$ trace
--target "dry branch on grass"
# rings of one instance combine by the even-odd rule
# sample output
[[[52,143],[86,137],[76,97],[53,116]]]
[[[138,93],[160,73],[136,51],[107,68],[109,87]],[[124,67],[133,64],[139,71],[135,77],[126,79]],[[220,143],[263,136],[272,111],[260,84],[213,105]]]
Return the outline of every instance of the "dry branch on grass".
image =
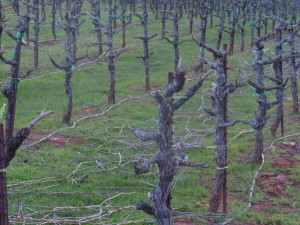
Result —
[[[19,224],[54,224],[58,223],[61,224],[69,224],[71,223],[82,224],[94,222],[99,221],[103,224],[107,224],[102,221],[107,220],[108,216],[121,211],[129,210],[133,211],[134,206],[115,206],[115,207],[108,205],[107,206],[108,202],[122,195],[130,195],[136,192],[127,193],[121,192],[104,200],[104,201],[97,205],[93,205],[78,207],[56,207],[50,210],[44,211],[35,211],[32,213],[25,214],[24,209],[31,210],[25,206],[19,201],[18,208],[18,212],[12,216],[9,217],[10,223]],[[67,213],[71,214],[73,213],[84,212],[86,211],[88,215],[80,217],[81,216],[67,217],[60,217],[59,214],[63,214]],[[36,218],[32,216],[44,216],[41,218]],[[90,213],[91,211],[96,213]],[[126,224],[124,220],[124,224]]]
[[[85,120],[98,117],[103,115],[110,111],[119,105],[130,100],[137,99],[145,98],[148,95],[145,95],[143,96],[127,98],[126,98],[113,105],[112,105],[101,112],[101,113],[89,115],[78,119],[74,122],[72,126],[67,127],[54,131],[43,138],[35,142],[22,147],[21,149],[24,149],[35,145],[47,140],[55,134],[59,133],[66,130],[73,129],[76,127],[77,123],[78,123]]]

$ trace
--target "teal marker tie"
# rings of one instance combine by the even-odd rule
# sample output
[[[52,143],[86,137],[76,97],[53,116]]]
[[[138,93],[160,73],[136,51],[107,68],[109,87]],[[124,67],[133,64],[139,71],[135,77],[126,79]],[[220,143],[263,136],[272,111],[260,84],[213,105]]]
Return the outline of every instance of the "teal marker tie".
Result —
[[[17,39],[21,39],[21,41],[23,44],[27,44],[27,43],[23,38],[23,33],[19,32],[17,34]]]
[[[21,38],[22,36],[20,32],[17,33],[17,38]]]
[[[72,72],[75,68],[75,67],[71,61],[69,64],[71,68]]]
[[[252,95],[254,97],[258,97],[263,94],[265,94],[266,96],[267,92],[268,91],[263,90],[265,91],[261,94],[258,94],[256,88],[255,91]]]
[[[15,89],[18,87],[19,81],[18,83],[18,78],[12,78],[12,84]]]

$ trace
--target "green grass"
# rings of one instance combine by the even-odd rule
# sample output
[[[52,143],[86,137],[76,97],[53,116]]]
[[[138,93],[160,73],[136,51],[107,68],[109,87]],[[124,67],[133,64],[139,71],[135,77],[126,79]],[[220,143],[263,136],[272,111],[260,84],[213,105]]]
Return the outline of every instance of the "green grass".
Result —
[[[153,166],[150,172],[141,176],[135,175],[130,163],[143,155],[147,158],[152,156],[158,151],[155,142],[140,143],[134,136],[132,128],[142,128],[153,131],[157,130],[157,104],[149,95],[140,99],[127,100],[101,116],[80,121],[74,129],[65,129],[53,136],[70,138],[71,142],[60,146],[53,145],[53,140],[47,140],[34,146],[20,150],[8,169],[9,214],[12,215],[18,211],[17,200],[21,200],[24,207],[24,214],[36,218],[74,217],[82,217],[98,213],[100,209],[105,213],[113,212],[101,221],[105,224],[113,224],[126,221],[153,220],[149,216],[134,209],[134,205],[141,200],[146,201],[148,192],[152,193],[157,181],[157,167]],[[187,134],[186,128],[198,135],[187,142],[203,142],[203,147],[185,150],[190,159],[195,162],[205,162],[211,164],[210,168],[205,169],[193,168],[180,168],[174,180],[174,187],[172,191],[172,206],[176,211],[189,212],[200,215],[207,212],[215,174],[215,149],[205,147],[214,145],[213,135],[215,120],[206,116],[199,108],[204,94],[202,88],[185,106],[176,111],[174,125],[174,143],[180,141],[182,136]],[[18,87],[18,97],[15,126],[17,130],[25,126],[43,110],[54,110],[55,114],[44,119],[34,128],[33,133],[45,135],[68,126],[61,123],[62,116],[66,108],[66,97],[64,89],[64,73],[53,68],[48,57],[49,53],[57,62],[62,63],[65,57],[63,39],[50,46],[40,43],[40,68],[33,73],[30,80],[22,80]],[[228,171],[229,209],[229,218],[247,207],[251,184],[258,165],[252,165],[246,160],[251,158],[254,141],[253,133],[246,133],[236,137],[243,129],[251,129],[243,124],[228,128],[228,157],[229,167]],[[109,79],[108,69],[104,62],[85,66],[74,71],[72,79],[74,96],[74,114],[70,124],[87,115],[101,113],[108,107],[107,98]],[[120,56],[116,63],[116,94],[117,102],[127,98],[144,96],[144,72],[142,60],[135,58],[143,53],[142,43],[132,37],[142,34],[142,26],[136,25],[129,28],[127,32],[128,51]],[[282,198],[274,199],[274,204],[279,207],[288,204],[294,208],[295,212],[287,212],[271,208],[269,214],[252,208],[246,214],[238,215],[234,221],[239,223],[248,222],[256,224],[300,224],[299,212],[300,200],[296,190],[299,185],[299,165],[292,169],[282,171],[288,172],[291,182],[285,190]],[[160,40],[159,36],[150,42],[150,48],[154,48],[154,54],[150,60],[152,90],[161,90],[167,82],[167,73],[173,70],[174,53],[171,45],[164,40]],[[240,118],[252,119],[256,109],[256,99],[252,96],[253,88],[245,87],[229,96],[229,119]],[[187,41],[180,45],[180,54],[183,59],[183,66],[191,76],[197,77],[202,74],[195,74],[192,67],[198,60],[199,49],[188,33],[187,19],[182,19],[180,26],[180,34]],[[250,35],[246,35],[246,52],[240,53],[237,49],[234,55],[228,58],[230,66],[229,81],[233,82],[242,75],[237,71],[244,70],[250,79],[254,79],[253,71],[244,63],[252,61],[252,53],[249,47]],[[86,15],[86,21],[80,29],[81,36],[78,37],[78,55],[84,55],[87,51],[91,59],[96,56],[97,48],[90,43],[96,40],[94,34],[88,33],[92,26]],[[21,70],[22,74],[33,65],[33,47],[23,47]],[[297,128],[293,119],[298,116],[286,110],[287,134],[297,133]],[[49,16],[46,23],[41,24],[40,40],[51,39]],[[278,172],[269,159],[280,155],[280,151],[267,155],[263,171]],[[3,43],[6,58],[10,58],[13,52],[13,42],[4,34]],[[160,30],[160,23],[150,13],[149,22],[149,33],[153,34]],[[265,191],[256,186],[255,203],[269,198]],[[1,62],[0,73],[0,81],[4,82],[9,73],[9,67]],[[207,32],[207,42],[215,46],[216,30],[209,28]],[[16,19],[12,11],[7,11],[8,27],[13,27]],[[211,77],[205,81],[204,88],[212,88],[216,80],[213,72]],[[207,217],[197,216],[192,218],[200,224],[206,224],[213,219]],[[270,122],[265,128],[265,138],[266,146],[274,140],[269,134]],[[121,41],[121,33],[115,36],[115,47],[119,48]],[[64,32],[57,28],[58,38],[64,38]],[[211,106],[210,98],[204,97],[205,106]],[[240,39],[237,33],[235,45],[238,50]],[[49,212],[58,207],[65,207],[59,212]],[[196,81],[187,81],[185,90]],[[229,42],[228,34],[224,34],[224,43]],[[286,100],[286,109],[291,108],[291,102]],[[125,206],[133,206],[119,211],[112,211]],[[273,44],[270,40],[265,48],[272,48]],[[0,106],[7,100],[1,95]],[[197,130],[210,130],[212,133],[197,132]],[[104,205],[88,209],[84,206]],[[269,111],[272,117],[275,111],[275,107]],[[172,25],[169,21],[167,27],[170,32]],[[213,59],[210,54],[206,53],[206,58]],[[90,7],[85,2],[84,11]],[[133,24],[139,21],[134,17]],[[270,92],[267,97],[274,98]],[[227,218],[218,218],[221,222]],[[198,33],[196,24],[194,32]],[[286,95],[291,96],[288,89]]]

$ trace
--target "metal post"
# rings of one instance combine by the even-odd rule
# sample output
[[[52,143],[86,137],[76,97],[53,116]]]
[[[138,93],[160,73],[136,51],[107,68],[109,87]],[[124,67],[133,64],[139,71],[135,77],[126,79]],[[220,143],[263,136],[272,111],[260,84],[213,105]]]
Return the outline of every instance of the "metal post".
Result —
[[[4,124],[0,123],[0,225],[8,225],[8,208],[7,195],[6,176],[6,168],[4,148],[4,136],[3,125]]]

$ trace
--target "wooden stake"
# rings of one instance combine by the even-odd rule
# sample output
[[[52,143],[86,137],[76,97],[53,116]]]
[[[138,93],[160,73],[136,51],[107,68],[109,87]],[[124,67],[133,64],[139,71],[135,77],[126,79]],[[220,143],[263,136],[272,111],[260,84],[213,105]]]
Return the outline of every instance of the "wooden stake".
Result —
[[[4,136],[3,125],[4,124],[0,123],[0,224],[3,225],[8,225],[8,208],[7,195],[6,176],[6,168],[4,148]]]
[[[168,72],[168,84],[172,83],[174,79],[174,73],[172,72]]]
[[[223,213],[227,213],[228,209],[227,208],[227,169],[228,168],[224,169],[224,173],[223,190]],[[227,77],[228,79],[227,73],[228,67],[227,63],[228,63],[227,59],[227,55],[226,54],[224,61],[224,66],[223,66],[226,78],[226,84],[227,82]],[[228,121],[227,114],[227,102],[226,100],[225,106],[226,108],[224,118],[225,116],[224,121],[226,122]],[[224,50],[227,51],[228,44],[224,44],[223,47]],[[227,131],[226,129],[225,140],[226,146],[227,144]],[[226,164],[227,162],[227,145],[226,147],[226,151],[225,155],[226,159]]]

